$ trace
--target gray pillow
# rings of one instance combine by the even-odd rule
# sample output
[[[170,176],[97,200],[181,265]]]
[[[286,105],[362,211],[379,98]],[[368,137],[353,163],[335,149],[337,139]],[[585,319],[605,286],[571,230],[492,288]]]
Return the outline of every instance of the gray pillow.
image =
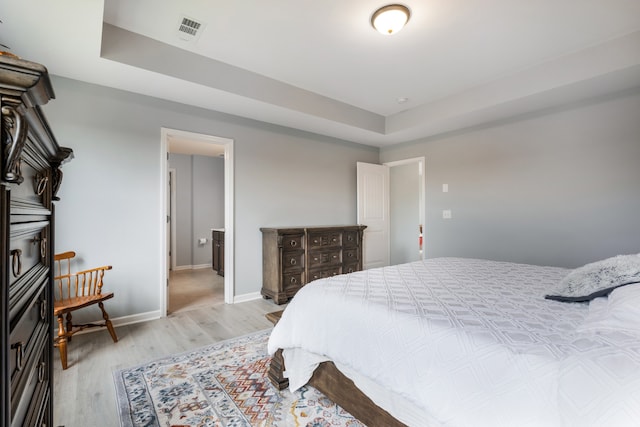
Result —
[[[620,255],[585,265],[572,271],[560,281],[556,289],[550,294],[544,297],[548,299],[569,302],[585,302],[601,296],[606,296],[615,288],[631,284],[640,283],[640,254]]]

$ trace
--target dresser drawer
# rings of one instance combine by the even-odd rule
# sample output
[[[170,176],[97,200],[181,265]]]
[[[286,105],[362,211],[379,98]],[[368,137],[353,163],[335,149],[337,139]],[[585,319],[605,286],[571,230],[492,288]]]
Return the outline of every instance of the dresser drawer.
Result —
[[[28,371],[25,367],[24,384],[19,394],[12,393],[11,406],[12,410],[11,427],[26,426],[41,426],[43,422],[47,422],[50,402],[50,397],[49,393],[50,387],[49,381],[50,375],[49,350],[45,342],[43,342],[35,355],[33,362],[28,367]]]
[[[319,270],[314,270],[309,272],[309,282],[319,279],[324,278],[331,277],[342,273],[342,266],[336,266],[331,268]]]
[[[301,286],[305,284],[304,275],[304,271],[299,271],[295,272],[283,273],[282,285],[283,291],[287,291],[289,289],[293,289],[293,288],[297,289],[301,287]]]
[[[47,170],[36,164],[29,153],[29,147],[28,144],[24,149],[20,168],[24,181],[18,185],[11,186],[11,213],[32,213],[34,210],[41,211],[46,214],[50,213],[49,208],[50,202],[44,198],[48,193],[47,186],[53,185]]]
[[[39,265],[31,269],[25,274],[20,277],[9,289],[9,322],[11,331],[16,328],[18,322],[22,321],[24,313],[32,309],[32,305],[35,298],[40,294],[47,284],[49,279],[49,268],[43,265]]]
[[[49,339],[50,315],[48,311],[49,305],[47,301],[48,289],[43,285],[40,290],[31,300],[19,319],[16,320],[10,332],[9,367],[11,382],[12,396],[14,388],[19,389],[24,386],[25,374],[28,374],[29,366],[33,364],[34,358],[40,347],[45,345]]]
[[[357,263],[345,263],[343,267],[343,273],[351,273],[362,270],[361,269],[360,266],[360,264],[356,262]]]
[[[49,221],[34,221],[36,222],[12,223],[10,227],[9,258],[9,284],[11,285],[32,269],[37,266],[49,263],[47,259],[49,246],[47,240],[49,225]],[[20,219],[20,216],[12,216],[12,221],[16,218]]]
[[[343,259],[344,263],[350,263],[357,262],[359,259],[359,254],[360,252],[358,248],[353,248],[349,249],[345,248],[343,251]]]
[[[304,251],[284,251],[282,257],[282,266],[283,272],[304,269],[305,262]]]
[[[328,233],[309,233],[309,240],[308,245],[310,249],[323,247],[336,246],[342,246],[342,232],[330,232]]]
[[[287,234],[282,236],[282,246],[283,250],[304,249],[304,234],[299,234],[291,235]]]
[[[342,263],[342,253],[341,249],[337,249],[332,251],[317,251],[309,252],[308,263],[309,261],[309,268],[313,268],[326,265],[338,265]]]
[[[343,234],[343,243],[344,247],[355,247],[359,246],[359,240],[358,231],[345,231]]]
[[[37,426],[47,427],[51,425],[49,421],[52,417],[53,413],[51,399],[51,391],[49,381],[42,381],[37,384],[36,389],[25,418],[22,425]]]

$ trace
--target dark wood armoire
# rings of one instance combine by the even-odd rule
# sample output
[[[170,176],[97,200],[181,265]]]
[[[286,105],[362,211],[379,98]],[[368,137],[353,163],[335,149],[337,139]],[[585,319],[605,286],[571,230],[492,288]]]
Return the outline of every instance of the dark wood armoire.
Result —
[[[0,381],[0,426],[52,426],[53,420],[52,392],[53,308],[52,298],[54,235],[54,201],[62,179],[61,164],[72,157],[72,150],[59,146],[40,107],[53,98],[54,94],[46,68],[39,64],[0,54],[0,93],[2,153],[0,175]]]

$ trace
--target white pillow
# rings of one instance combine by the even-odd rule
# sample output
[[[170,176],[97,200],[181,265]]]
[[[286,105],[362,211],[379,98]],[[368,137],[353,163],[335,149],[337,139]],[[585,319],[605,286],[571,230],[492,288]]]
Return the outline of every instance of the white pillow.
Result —
[[[598,297],[605,296],[618,287],[632,284],[640,283],[640,254],[632,254],[630,255],[620,255],[585,265],[572,271],[562,279],[554,291],[544,298],[566,302],[586,302]]]
[[[591,301],[589,305],[589,312],[583,324],[578,327],[578,332],[595,331],[625,331],[640,334],[640,284],[636,284],[620,287],[615,289],[610,293],[608,297],[600,297]]]

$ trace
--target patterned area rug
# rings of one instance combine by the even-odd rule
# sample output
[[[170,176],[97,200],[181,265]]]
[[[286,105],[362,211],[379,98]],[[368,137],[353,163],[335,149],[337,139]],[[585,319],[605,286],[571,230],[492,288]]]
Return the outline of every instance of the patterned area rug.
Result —
[[[267,427],[304,426],[322,427],[327,426],[364,426],[349,414],[312,387],[305,387],[294,393],[276,390],[270,383],[267,377],[270,359],[265,349],[271,329],[218,343],[193,351],[168,357],[128,369],[114,372],[117,402],[122,427],[155,426],[171,427],[196,426],[218,427],[261,426]]]

